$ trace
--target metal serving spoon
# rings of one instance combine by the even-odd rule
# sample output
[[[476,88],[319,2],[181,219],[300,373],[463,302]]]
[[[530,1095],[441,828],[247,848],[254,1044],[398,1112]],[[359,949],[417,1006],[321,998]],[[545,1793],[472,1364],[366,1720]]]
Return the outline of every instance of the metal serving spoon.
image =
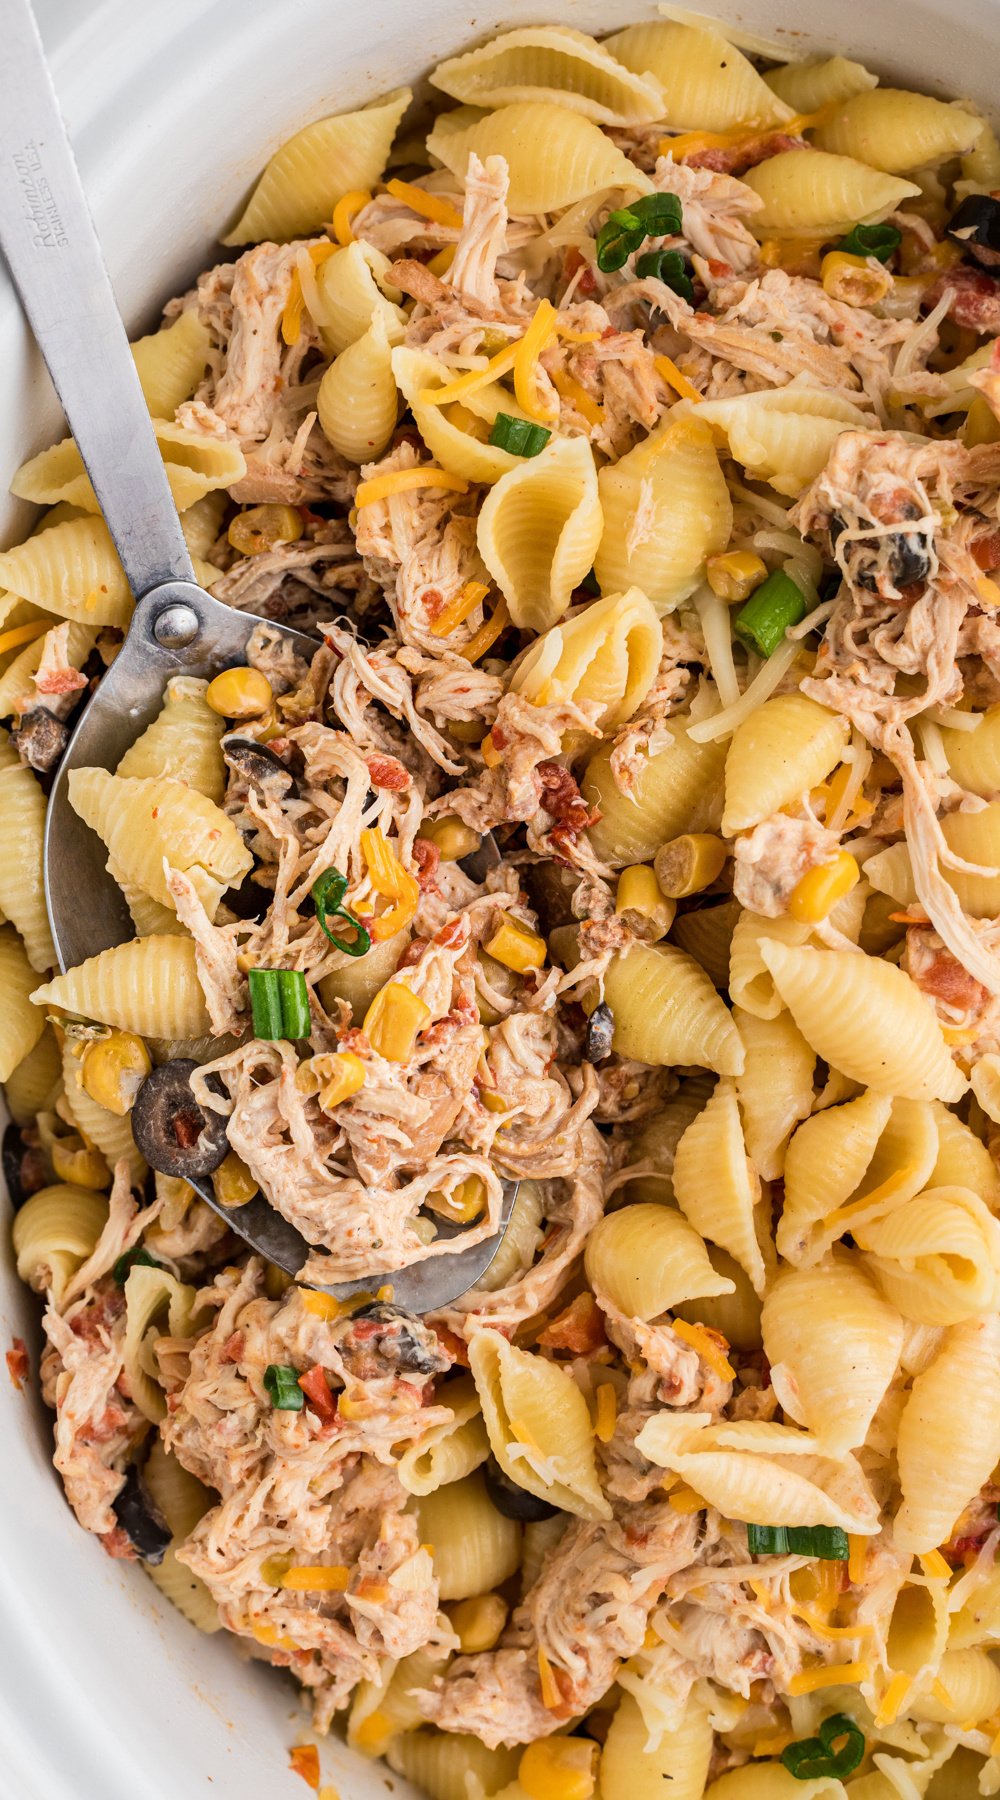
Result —
[[[137,601],[125,644],[73,731],[52,787],[45,832],[45,888],[54,944],[63,970],[135,935],[122,894],[105,870],[106,848],[73,811],[68,799],[68,773],[80,764],[112,768],[159,710],[167,678],[179,671],[203,677],[244,661],[247,641],[261,619],[221,603],[198,586],[85,196],[28,0],[1,0],[5,97],[0,122],[0,244]],[[497,1252],[513,1208],[518,1184],[505,1181],[499,1232],[463,1252],[434,1257],[397,1271],[324,1289],[341,1297],[389,1280],[397,1306],[416,1313],[441,1309],[475,1284]],[[293,1275],[303,1265],[311,1246],[260,1194],[241,1208],[222,1208],[206,1180],[195,1190],[254,1249]],[[316,639],[265,620],[308,659],[317,647]],[[460,1228],[443,1224],[441,1231],[451,1236]]]

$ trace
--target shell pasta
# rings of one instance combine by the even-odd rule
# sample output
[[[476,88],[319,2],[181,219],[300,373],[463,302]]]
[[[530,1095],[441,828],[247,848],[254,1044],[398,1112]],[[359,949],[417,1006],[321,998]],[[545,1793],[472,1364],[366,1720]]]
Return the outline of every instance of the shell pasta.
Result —
[[[74,440],[24,444],[12,491],[39,512],[25,541],[0,549],[0,1056],[13,1263],[42,1315],[41,1395],[55,1413],[54,1463],[80,1526],[156,1583],[145,1597],[296,1681],[315,1728],[291,1766],[329,1796],[327,1732],[432,1800],[924,1800],[1000,1788],[1000,149],[973,102],[893,87],[834,41],[787,63],[723,23],[668,7],[602,37],[544,18],[456,41],[418,92],[357,93],[270,144],[216,260],[131,349],[198,581],[248,618],[241,663],[165,678],[161,702],[68,778],[68,797],[135,930],[75,967],[58,968],[42,879],[47,794],[80,710],[120,651],[134,602]],[[460,1272],[465,1248],[494,1254],[472,1287],[432,1313],[406,1309],[425,1261]],[[298,1232],[302,1266],[279,1269],[239,1237],[241,1214]]]

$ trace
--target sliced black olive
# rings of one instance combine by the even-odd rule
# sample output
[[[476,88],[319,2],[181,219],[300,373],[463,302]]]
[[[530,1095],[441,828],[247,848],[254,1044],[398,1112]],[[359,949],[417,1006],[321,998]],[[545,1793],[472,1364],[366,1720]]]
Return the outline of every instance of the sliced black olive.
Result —
[[[273,894],[250,879],[246,879],[239,888],[228,890],[225,896],[225,904],[238,919],[259,921],[263,919],[274,898]]]
[[[347,1325],[340,1348],[346,1359],[375,1359],[402,1372],[425,1375],[445,1372],[450,1363],[432,1330],[415,1317],[385,1302],[373,1302],[355,1311]],[[375,1323],[380,1328],[374,1332],[358,1332],[355,1327],[362,1322]]]
[[[896,588],[903,588],[928,579],[931,567],[926,540],[923,535],[899,531],[885,536],[863,536],[852,540],[852,549],[870,551],[877,559],[877,567],[863,569],[853,578],[858,586],[870,592],[878,592],[878,572],[882,571]],[[845,529],[845,521],[835,514],[829,524],[830,543],[833,551]],[[915,505],[905,510],[908,516],[920,516]]]
[[[125,1484],[112,1504],[115,1515],[137,1555],[144,1561],[157,1566],[161,1563],[171,1540],[171,1533],[149,1492],[136,1464],[130,1464],[126,1472]]]
[[[611,1053],[615,1022],[611,1007],[605,1002],[600,1002],[588,1019],[585,1037],[584,1056],[588,1062],[597,1063],[603,1060]]]
[[[539,921],[539,929],[546,936],[557,927],[579,923],[572,909],[572,900],[580,880],[579,872],[549,860],[523,865],[519,871],[521,881]]]
[[[502,857],[500,849],[492,832],[486,832],[478,848],[458,860],[458,865],[471,881],[483,883],[489,873],[501,865]]]
[[[492,1454],[485,1464],[485,1484],[489,1498],[498,1511],[506,1517],[521,1522],[537,1522],[554,1516],[559,1509],[524,1489],[511,1480],[502,1469]]]
[[[242,777],[249,786],[257,788],[267,797],[284,798],[294,786],[294,777],[279,757],[265,745],[252,738],[230,735],[222,740],[223,755],[228,766]]]
[[[130,1118],[134,1140],[151,1167],[166,1175],[179,1177],[195,1183],[216,1171],[229,1151],[225,1117],[215,1112],[204,1112],[195,1099],[189,1082],[198,1065],[192,1059],[173,1059],[154,1069],[140,1087]]]
[[[69,728],[44,707],[37,707],[23,714],[17,729],[11,733],[11,739],[22,761],[32,768],[42,773],[50,771],[60,760],[68,740]]]
[[[1000,201],[992,196],[972,194],[963,199],[948,223],[947,234],[981,265],[990,268],[1000,265]]]

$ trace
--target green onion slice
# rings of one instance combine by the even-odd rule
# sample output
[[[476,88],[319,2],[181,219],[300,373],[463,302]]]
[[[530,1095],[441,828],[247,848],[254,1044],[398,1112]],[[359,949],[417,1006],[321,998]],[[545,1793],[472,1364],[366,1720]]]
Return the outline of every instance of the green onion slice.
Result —
[[[672,193],[654,193],[630,203],[627,211],[644,225],[647,237],[660,237],[676,235],[681,231],[682,217],[682,207],[679,197]]]
[[[526,458],[534,457],[544,448],[552,435],[549,429],[532,421],[521,419],[501,412],[496,415],[489,437],[489,444],[513,454]]]
[[[848,1715],[839,1712],[822,1721],[816,1736],[789,1744],[781,1754],[781,1763],[796,1780],[808,1780],[827,1777],[840,1778],[850,1775],[860,1764],[865,1754],[865,1737],[857,1723]]]
[[[849,1557],[849,1545],[846,1533],[840,1528],[817,1525],[812,1527],[776,1526],[747,1525],[748,1549],[751,1554],[797,1554],[829,1560],[847,1561]]]
[[[319,923],[324,933],[335,948],[352,957],[364,956],[371,948],[371,938],[359,921],[340,904],[347,890],[347,879],[337,868],[331,868],[318,877],[311,890]],[[329,918],[342,918],[352,929],[356,935],[348,941],[335,935],[327,922]]]
[[[648,234],[645,226],[632,210],[619,209],[611,213],[599,232],[596,242],[596,253],[598,268],[603,272],[608,273],[616,271],[622,267],[629,256],[641,246]]]
[[[835,247],[840,251],[848,254],[873,257],[886,264],[901,242],[902,234],[896,227],[886,224],[856,224],[846,236]]]
[[[271,1364],[266,1367],[263,1378],[265,1388],[276,1410],[302,1411],[304,1403],[304,1394],[298,1382],[298,1371],[291,1365]]]
[[[765,658],[769,657],[783,640],[787,629],[799,623],[807,612],[807,599],[797,585],[784,571],[775,571],[756,590],[737,615],[734,624],[735,633],[747,646]]]
[[[130,1271],[135,1265],[155,1267],[163,1266],[143,1246],[135,1246],[122,1254],[114,1263],[112,1269],[112,1276],[117,1285],[124,1286]]]
[[[248,978],[255,1038],[267,1040],[308,1038],[312,1029],[308,995],[304,974],[298,971],[253,969]]]
[[[683,256],[678,250],[662,249],[645,253],[636,259],[636,274],[640,279],[651,277],[659,280],[691,304],[694,297],[694,288]]]

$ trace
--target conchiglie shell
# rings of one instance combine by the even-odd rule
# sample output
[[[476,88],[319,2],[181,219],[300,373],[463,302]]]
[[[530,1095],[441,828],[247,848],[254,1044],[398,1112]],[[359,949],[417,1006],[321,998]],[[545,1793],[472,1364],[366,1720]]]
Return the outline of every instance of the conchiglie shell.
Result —
[[[470,1474],[485,1461],[489,1453],[489,1443],[477,1393],[471,1377],[462,1376],[449,1383],[442,1402],[451,1409],[454,1416],[448,1424],[434,1427],[405,1449],[397,1464],[400,1483],[411,1494],[422,1496]]]
[[[706,1429],[708,1414],[675,1415],[661,1410],[642,1428],[635,1441],[640,1455],[680,1476],[725,1518],[763,1525],[829,1525],[867,1536],[878,1530],[878,1507],[857,1465],[849,1455],[838,1462],[815,1453],[815,1440],[780,1424],[761,1421],[743,1421]]]
[[[52,526],[27,542],[0,555],[0,585],[54,614],[92,627],[111,626],[126,629],[134,607],[128,583],[103,520],[87,516]]]
[[[22,942],[12,925],[0,925],[0,1081],[7,1082],[15,1070],[36,1047],[45,1028],[45,1013],[33,1004],[30,997],[37,983],[37,974],[29,961]]]
[[[59,1049],[54,1032],[50,1026],[44,1025],[36,1045],[4,1080],[4,1089],[7,1105],[14,1122],[21,1127],[31,1123],[38,1113],[52,1108],[62,1083],[62,1067]]]
[[[760,1180],[747,1158],[735,1084],[731,1079],[723,1079],[678,1143],[673,1168],[673,1184],[676,1201],[689,1223],[706,1239],[727,1250],[746,1271],[757,1293],[763,1295],[766,1278],[765,1266],[757,1236],[755,1210],[760,1200]]]
[[[17,651],[7,660],[0,676],[0,718],[6,719],[30,709],[36,698],[34,680],[49,641],[49,631]],[[66,638],[66,657],[72,667],[80,668],[93,648],[97,637],[96,629],[84,625],[71,623]],[[47,620],[51,630],[58,630],[61,622],[51,617]],[[35,616],[45,618],[36,608],[31,607]]]
[[[185,930],[180,924],[174,909],[156,901],[134,882],[113,857],[109,856],[106,866],[107,872],[122,891],[137,935],[143,937],[165,933],[173,936]]]
[[[447,415],[452,409],[421,401],[421,391],[443,386],[452,373],[434,357],[420,351],[397,346],[391,357],[394,378],[412,413],[422,439],[435,461],[443,467],[473,482],[491,485],[509,471],[521,467],[520,458],[485,441],[488,430],[481,439],[453,422]],[[495,383],[463,401],[463,407],[484,421],[501,410],[517,417],[524,416],[500,383]]]
[[[615,1020],[613,1046],[619,1055],[652,1065],[691,1065],[713,1069],[721,1075],[742,1074],[745,1054],[733,1019],[708,977],[691,958],[670,945],[648,946],[636,944],[614,958],[606,971],[604,993]]]
[[[735,1282],[715,1272],[700,1235],[672,1208],[642,1203],[625,1207],[600,1219],[589,1237],[584,1259],[588,1281],[602,1304],[607,1303],[626,1316],[646,1320],[656,1319],[683,1302],[735,1292]]]
[[[144,1564],[146,1572],[166,1598],[198,1629],[209,1634],[221,1629],[218,1608],[205,1582],[177,1560],[176,1551],[216,1501],[216,1496],[166,1451],[159,1437],[155,1437],[143,1469],[143,1478],[154,1503],[162,1515],[171,1533],[172,1540],[160,1565]]]
[[[538,705],[569,701],[598,703],[601,708],[596,721],[602,730],[611,730],[626,722],[642,703],[657,674],[663,651],[662,627],[648,599],[637,587],[620,594],[608,595],[589,604],[568,621],[554,625],[532,645],[518,665],[509,689]]]
[[[172,420],[178,407],[192,396],[206,369],[212,346],[211,333],[195,308],[189,308],[167,326],[132,343],[131,349],[148,409],[153,419]]]
[[[330,1010],[337,999],[343,999],[351,1005],[353,1022],[359,1025],[375,995],[395,971],[409,940],[409,932],[402,930],[382,942],[374,942],[365,957],[353,958],[345,957],[342,966],[334,968],[318,982],[318,991],[324,1007]]]
[[[652,1163],[652,1172],[634,1178],[628,1183],[627,1196],[630,1201],[646,1201],[669,1205],[675,1203],[672,1174],[677,1146],[688,1127],[702,1110],[713,1090],[713,1078],[707,1074],[690,1077],[662,1105],[657,1111],[641,1124],[629,1141],[629,1161],[636,1164]]]
[[[934,1165],[927,1178],[927,1187],[967,1187],[981,1197],[995,1214],[1000,1208],[1000,1173],[989,1151],[971,1129],[941,1102],[932,1102],[931,1107],[938,1134],[938,1148]]]
[[[975,1647],[985,1643],[994,1647],[1000,1635],[1000,1567],[994,1565],[970,1589],[966,1589],[963,1604],[952,1614],[948,1636],[949,1648],[956,1649]]]
[[[864,866],[865,879],[876,892],[886,895],[903,908],[918,901],[908,846],[901,841],[867,859]],[[944,869],[945,879],[949,873]]]
[[[562,26],[535,26],[504,32],[476,49],[446,60],[433,71],[431,83],[455,100],[487,109],[524,101],[549,101],[578,113],[600,125],[628,125],[662,118],[663,99],[658,85],[628,71],[594,38]]]
[[[717,31],[671,20],[634,25],[605,40],[605,47],[630,69],[655,76],[664,91],[664,119],[673,128],[724,131],[738,125],[779,126],[791,116],[792,110],[770,90],[749,60]]]
[[[903,1342],[903,1321],[856,1262],[841,1256],[809,1270],[786,1270],[771,1284],[764,1302],[762,1320],[764,1350],[771,1367],[771,1380],[786,1417],[800,1424],[820,1438],[827,1453],[835,1457],[861,1445],[895,1372]]]
[[[478,518],[477,539],[480,556],[505,597],[512,621],[520,628],[543,633],[565,613],[574,590],[590,570],[601,535],[603,521],[593,454],[585,438],[555,438],[538,454],[502,476],[485,499]]]
[[[513,215],[538,214],[562,209],[604,188],[617,186],[642,195],[652,191],[652,183],[611,141],[596,124],[563,106],[547,102],[523,102],[498,108],[482,117],[464,116],[457,129],[440,120],[428,136],[426,149],[460,179],[464,179],[470,151],[483,160],[495,154],[506,158],[510,178],[508,205]]]
[[[722,778],[726,752],[724,743],[695,743],[688,735],[683,721],[666,721],[663,727],[666,746],[640,762],[633,786],[625,793],[616,784],[612,767],[612,744],[601,749],[590,759],[581,788],[585,798],[601,815],[586,834],[598,859],[615,867],[650,861],[660,845],[683,833],[718,830],[722,811]]]
[[[315,278],[320,304],[317,321],[325,347],[334,356],[362,337],[377,315],[383,318],[389,343],[395,345],[403,339],[407,315],[381,290],[391,266],[384,254],[366,242],[356,241],[336,251],[317,269]]]
[[[743,1074],[736,1080],[748,1156],[762,1179],[770,1182],[783,1176],[786,1149],[791,1132],[812,1110],[815,1055],[787,1011],[768,1021],[736,1007],[733,1014],[747,1056]]]
[[[745,173],[741,179],[760,199],[763,207],[752,215],[752,227],[756,236],[831,237],[846,233],[854,222],[876,223],[920,192],[914,184],[874,170],[851,158],[836,156],[820,149],[784,151]]]
[[[773,919],[744,910],[740,914],[732,931],[728,985],[732,1002],[761,1020],[774,1020],[785,1010],[785,1004],[763,959],[762,945],[769,941],[795,946],[815,941],[812,928],[784,914]],[[858,883],[849,895],[833,909],[829,921],[845,936],[856,942],[864,911],[864,884]]]
[[[619,1702],[600,1757],[601,1792],[611,1800],[614,1795],[628,1796],[630,1800],[662,1800],[667,1793],[671,1800],[702,1800],[714,1745],[714,1733],[705,1707],[687,1702],[678,1726],[660,1734],[654,1749],[649,1749],[649,1732],[635,1697],[626,1692]]]
[[[372,189],[383,173],[395,133],[412,96],[410,89],[402,88],[360,110],[315,121],[286,141],[269,160],[236,224],[222,241],[228,246],[267,240],[285,242],[314,232],[331,219],[338,200],[351,191]]]
[[[84,1140],[95,1144],[112,1170],[121,1159],[127,1162],[132,1186],[141,1187],[147,1172],[147,1163],[135,1143],[128,1117],[114,1114],[96,1102],[82,1085],[81,1061],[73,1054],[67,1039],[63,1047],[62,1064],[65,1105]]]
[[[931,1689],[914,1697],[907,1705],[908,1715],[913,1719],[963,1727],[967,1721],[976,1721],[981,1729],[992,1719],[1000,1706],[1000,1668],[987,1651],[971,1648],[963,1650],[948,1650],[942,1657],[937,1672],[937,1681]]]
[[[158,1565],[146,1562],[142,1566],[156,1587],[190,1624],[203,1633],[209,1635],[223,1629],[217,1605],[208,1587],[200,1577],[178,1560],[176,1548],[172,1544],[167,1547],[162,1560]]]
[[[61,1007],[69,1013],[149,1037],[196,1038],[210,1034],[211,1025],[197,973],[194,944],[188,936],[160,936],[130,941],[105,951],[35,990],[35,1003]]]
[[[1000,184],[1000,143],[992,126],[984,119],[983,130],[970,151],[961,158],[961,173],[964,180],[973,184],[982,192],[993,192]],[[978,110],[974,105],[967,108],[978,116]]]
[[[37,1291],[51,1291],[54,1304],[58,1306],[68,1282],[92,1252],[108,1220],[108,1203],[105,1195],[70,1184],[53,1184],[37,1191],[15,1213],[11,1230],[12,1244],[19,1278]]]
[[[855,158],[879,170],[895,175],[929,167],[971,149],[983,130],[983,121],[961,108],[920,93],[878,87],[849,98],[828,121],[818,128],[814,140],[819,149]]]
[[[784,946],[773,941],[763,943],[760,951],[780,993],[807,1041],[825,1061],[848,1077],[878,1091],[915,1099],[958,1101],[968,1084],[952,1059],[932,1009],[908,975],[894,965],[856,953]]]
[[[53,967],[56,961],[45,902],[43,879],[43,841],[46,806],[45,796],[34,773],[20,762],[5,732],[0,735],[0,830],[3,842],[3,854],[0,858],[0,913],[17,928],[32,967],[41,973]]]
[[[857,94],[877,86],[878,78],[861,64],[838,55],[827,58],[814,58],[767,71],[763,78],[768,87],[797,114],[811,114],[832,103],[847,100]]]
[[[746,1272],[727,1252],[713,1245],[709,1251],[709,1260],[717,1275],[732,1283],[734,1292],[680,1302],[671,1308],[675,1316],[693,1324],[701,1324],[719,1332],[733,1348],[746,1352],[760,1350],[762,1346],[761,1319],[762,1306]]]
[[[187,508],[181,521],[182,530],[192,558],[204,561],[220,536],[224,517],[229,503],[226,493],[215,490]],[[221,571],[215,570],[213,574],[218,575]]]
[[[481,1472],[477,1471],[459,1482],[450,1483],[419,1499],[417,1507],[422,1542],[431,1546],[441,1600],[457,1600],[490,1591],[512,1575],[520,1562],[520,1525],[500,1513],[490,1501]]]
[[[890,1670],[910,1675],[911,1680],[925,1682],[935,1674],[948,1640],[949,1613],[946,1585],[939,1581],[930,1581],[925,1585],[914,1582],[904,1584],[897,1594],[886,1635],[886,1657]]]
[[[516,1782],[511,1789],[504,1784],[513,1783],[523,1750],[502,1748],[490,1749],[474,1736],[422,1729],[404,1731],[392,1739],[385,1753],[389,1767],[433,1800],[468,1800],[469,1788],[466,1777],[472,1777],[475,1792],[499,1796],[502,1790],[520,1800],[524,1792]]]
[[[844,1785],[834,1776],[823,1776],[802,1780],[797,1778],[776,1761],[754,1761],[719,1777],[704,1790],[704,1800],[844,1800]],[[869,1794],[864,1783],[871,1779],[882,1781],[884,1777],[874,1776],[852,1784],[851,1800],[897,1800],[898,1791],[890,1782]]]
[[[591,1519],[612,1517],[598,1478],[593,1430],[586,1400],[568,1372],[547,1359],[513,1347],[498,1331],[478,1330],[470,1341],[469,1358],[492,1451],[505,1474],[528,1492],[578,1516]],[[492,1582],[467,1591],[482,1592]]]
[[[808,792],[825,779],[840,760],[849,735],[848,720],[797,692],[768,699],[736,730],[730,743],[725,763],[725,805],[721,829],[727,837],[752,827]]]
[[[377,459],[387,447],[397,424],[399,397],[393,372],[390,346],[384,318],[377,312],[366,332],[337,356],[322,377],[316,402],[321,427],[330,444],[348,461],[359,465]]]
[[[867,1253],[864,1260],[890,1302],[906,1317],[928,1325],[954,1325],[1000,1304],[1000,1226],[978,1195],[960,1187],[944,1187],[921,1192],[884,1218],[854,1228],[855,1242]]]
[[[798,1128],[787,1147],[784,1172],[785,1200],[776,1235],[778,1251],[789,1262],[808,1267],[816,1263],[831,1245],[846,1232],[903,1204],[924,1186],[934,1166],[939,1140],[931,1104],[897,1099],[870,1090],[857,1098],[817,1113]]]
[[[971,875],[945,867],[942,872],[958,896],[964,910],[976,918],[994,918],[1000,910],[1000,801],[992,801],[976,812],[955,811],[947,814],[941,821],[942,832],[949,849],[962,860],[998,870],[994,875]]]
[[[1000,1320],[993,1314],[949,1328],[934,1362],[915,1378],[900,1420],[897,1453],[902,1502],[893,1524],[893,1540],[899,1549],[924,1553],[947,1541],[960,1514],[992,1474],[1000,1455]]]
[[[670,939],[702,966],[717,988],[724,989],[728,986],[732,937],[742,909],[735,899],[727,899],[678,915],[671,930]]]
[[[101,837],[123,876],[165,907],[173,904],[163,862],[187,874],[208,914],[213,917],[225,889],[238,884],[254,865],[236,825],[216,804],[183,783],[166,778],[141,778],[115,776],[100,768],[77,768],[69,772],[69,799],[76,813]]]
[[[497,1292],[525,1273],[531,1268],[544,1235],[545,1191],[542,1183],[524,1179],[519,1182],[518,1192],[507,1228],[500,1247],[486,1271],[476,1285],[488,1292]]]
[[[226,771],[220,742],[226,725],[220,716],[206,702],[207,681],[188,676],[175,676],[168,682],[159,714],[125,753],[114,772],[121,778],[166,778],[189,785],[218,806],[225,795]]]
[[[975,795],[988,799],[1000,793],[1000,705],[991,708],[981,715],[980,722],[972,732],[942,727],[941,736],[951,775],[959,785]]]
[[[823,471],[837,436],[846,429],[862,429],[871,424],[870,417],[853,404],[823,390],[796,385],[699,404],[697,419],[714,428],[725,438],[731,455],[755,478],[764,480],[781,493],[795,498]]]
[[[636,585],[643,589],[660,612],[671,610],[692,592],[703,576],[708,556],[724,549],[732,533],[732,503],[711,434],[700,419],[688,416],[667,420],[617,462],[602,469],[598,482],[605,526],[594,561],[595,575],[603,593]],[[629,547],[640,510],[642,519],[642,537]]]
[[[236,441],[200,433],[162,419],[153,419],[153,427],[177,511],[184,511],[210,491],[232,487],[246,472],[246,460]],[[63,501],[96,515],[101,509],[75,440],[69,437],[34,456],[20,467],[11,483],[11,491],[20,498],[49,506]]]

